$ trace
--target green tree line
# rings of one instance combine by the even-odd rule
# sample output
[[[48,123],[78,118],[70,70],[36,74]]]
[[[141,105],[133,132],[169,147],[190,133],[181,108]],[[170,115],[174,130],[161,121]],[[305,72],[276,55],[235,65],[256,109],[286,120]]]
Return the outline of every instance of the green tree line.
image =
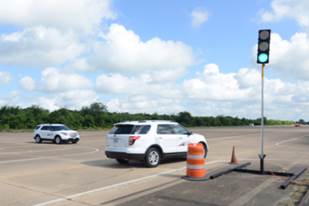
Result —
[[[214,117],[210,116],[193,116],[188,112],[181,112],[177,114],[158,114],[156,113],[152,114],[140,113],[136,114],[124,113],[109,112],[104,104],[100,103],[94,103],[89,106],[84,107],[79,110],[71,110],[64,108],[50,112],[48,110],[35,106],[24,108],[9,106],[4,106],[0,108],[0,130],[21,129],[33,129],[36,125],[44,123],[61,123],[75,129],[102,128],[110,127],[115,123],[123,121],[142,120],[169,120],[178,122],[183,125],[191,127],[200,126],[246,126],[251,124],[258,125],[260,124],[260,119],[251,119],[227,116],[218,116]],[[272,120],[265,119],[265,123],[268,125],[281,125],[292,124],[292,121]]]

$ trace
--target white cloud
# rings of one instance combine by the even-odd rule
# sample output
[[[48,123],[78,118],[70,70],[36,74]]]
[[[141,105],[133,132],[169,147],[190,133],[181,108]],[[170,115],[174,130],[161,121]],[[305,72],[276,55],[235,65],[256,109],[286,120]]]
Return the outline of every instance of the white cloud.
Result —
[[[37,67],[42,66],[47,66],[64,63],[77,57],[84,49],[82,45],[78,41],[73,32],[63,33],[56,29],[43,27],[36,27],[34,28],[29,28],[22,31],[9,34],[4,34],[0,35],[0,63],[3,64],[16,65],[25,66],[25,65]]]
[[[201,74],[197,74],[197,77],[185,80],[182,84],[172,83],[158,83],[154,82],[149,78],[138,76],[126,76],[119,74],[101,75],[96,79],[97,90],[110,97],[107,105],[110,111],[123,112],[146,112],[151,113],[155,112],[162,113],[175,113],[186,110],[191,112],[195,115],[225,115],[242,116],[254,118],[258,117],[260,113],[260,73],[254,69],[244,68],[240,69],[236,72],[221,72],[217,64],[207,64]],[[265,104],[269,105],[266,110],[266,116],[282,118],[284,117],[283,113],[277,110],[284,108],[285,109],[294,104],[300,104],[296,100],[300,95],[306,93],[305,89],[295,97],[297,89],[301,84],[297,85],[290,83],[285,83],[279,79],[271,79],[265,78]],[[286,113],[292,118],[294,109]]]
[[[118,112],[128,112],[128,111],[132,113],[154,113],[167,114],[176,113],[184,110],[179,99],[165,98],[159,98],[141,95],[137,95],[133,96],[130,96],[126,98],[122,98],[120,99],[116,98],[111,100],[107,102],[107,106],[109,111]]]
[[[182,96],[182,92],[177,87],[175,83],[168,82],[164,83],[153,82],[151,77],[148,75],[141,75],[134,77],[130,77],[119,74],[113,74],[107,75],[103,74],[98,76],[96,80],[96,84],[98,91],[113,94],[119,94],[132,96],[136,95],[149,96],[155,96],[161,98],[179,98]]]
[[[13,91],[9,91],[7,95],[3,95],[1,92],[0,97],[0,106],[6,106],[4,105],[15,106],[19,106],[20,104],[20,92],[16,90],[11,90]]]
[[[46,91],[55,92],[60,92],[73,90],[80,89],[87,89],[91,87],[91,83],[90,80],[85,77],[78,74],[59,70],[59,69],[54,68],[50,67],[43,70],[42,73],[41,83],[43,87],[42,89]]]
[[[185,92],[186,100],[190,105],[188,110],[197,115],[228,115],[255,118],[259,117],[260,111],[261,74],[257,70],[245,68],[240,69],[236,72],[222,72],[216,64],[209,64],[205,66],[203,73],[194,78],[183,81],[183,87]],[[266,78],[265,79],[265,114],[268,118],[289,119],[309,118],[308,114],[309,98],[309,81],[298,80],[294,82],[287,82],[280,79]]]
[[[271,37],[270,60],[270,67],[272,68],[285,79],[293,77],[297,79],[309,80],[309,38],[308,34],[304,33],[296,33],[292,36],[290,40],[285,40],[281,38],[279,34],[275,33]],[[255,46],[254,51],[254,56],[256,56],[256,48]]]
[[[208,19],[209,15],[207,11],[203,9],[199,8],[194,9],[191,13],[191,22],[193,27],[199,27],[203,25]]]
[[[252,87],[256,87],[260,82],[261,81],[260,78],[261,75],[260,74],[257,70],[254,69],[242,68],[235,74],[235,78],[237,81],[240,89],[242,89]]]
[[[0,72],[0,84],[6,84],[10,82],[11,78],[11,77],[10,73],[6,72]]]
[[[205,66],[203,73],[202,78],[195,78],[184,81],[183,86],[184,84],[184,89],[189,97],[198,99],[215,100],[240,100],[246,98],[250,94],[251,90],[249,87],[241,88],[236,78],[235,77],[236,73],[221,73],[218,66],[215,64],[209,64]],[[249,80],[241,80],[244,82],[252,81],[252,79]],[[251,76],[247,76],[248,78],[252,78]]]
[[[72,30],[70,29],[86,32],[91,31],[100,25],[102,19],[111,19],[115,18],[115,14],[111,7],[111,0],[43,0],[45,1],[39,0],[0,0],[0,23],[28,27],[44,25],[42,26],[52,27],[64,30]]]
[[[103,74],[98,76],[96,82],[97,90],[112,97],[110,99],[107,103],[108,108],[110,111],[125,112],[146,112],[171,113],[181,111],[182,106],[183,94],[179,87],[173,82],[169,82],[161,83],[153,82],[150,76],[146,75],[136,76],[126,76],[119,74],[113,74],[107,75]]]
[[[202,77],[192,78],[194,79],[185,80],[183,84],[184,89],[189,97],[193,99],[211,101],[234,101],[245,102],[256,101],[260,96],[260,76],[259,72],[253,69],[244,68],[235,73],[224,73],[220,71],[218,66],[214,64],[209,64],[205,66],[205,68]],[[269,97],[267,101],[271,101],[281,95],[282,89],[285,85],[281,80],[277,79],[269,79],[265,78],[265,87],[272,88],[266,92],[266,96]]]
[[[73,69],[71,70],[84,71],[93,71],[94,69],[89,63],[86,58],[79,58],[75,60],[69,65],[69,68]]]
[[[38,102],[36,104],[45,109],[52,111],[56,110],[61,108],[61,106],[57,103],[55,98],[47,97],[43,96],[38,98]]]
[[[309,4],[308,0],[272,0],[271,5],[271,11],[266,11],[262,12],[261,17],[262,17],[262,21],[267,22],[279,21],[280,20],[284,18],[290,18],[295,19],[298,23],[300,25],[304,27],[309,27],[309,14],[308,12],[309,8]]]
[[[13,1],[0,0],[0,25],[12,26],[20,30],[10,33],[4,33],[0,34],[0,64],[26,67],[43,68],[49,66],[64,66],[73,68],[82,71],[88,71],[93,69],[89,64],[83,52],[90,48],[92,44],[97,38],[97,34],[101,31],[104,20],[113,19],[117,16],[111,7],[111,0],[43,0],[11,0]]]
[[[35,88],[35,82],[32,77],[28,76],[23,77],[20,81],[20,83],[23,89],[30,91],[33,91]]]
[[[156,37],[144,42],[140,38],[138,35],[122,26],[117,24],[112,24],[104,37],[104,41],[95,43],[94,54],[92,61],[97,67],[104,69],[108,69],[114,72],[116,71],[126,73],[145,73],[152,74],[152,77],[158,81],[174,79],[180,76],[193,62],[193,55],[190,47],[181,42],[169,41],[165,41]]]
[[[152,81],[150,77],[134,76],[126,76],[119,74],[99,75],[96,81],[97,90],[109,96],[109,101],[106,103],[110,111],[123,112],[142,112],[175,113],[186,110],[191,112],[195,115],[228,115],[255,118],[259,117],[260,113],[260,91],[261,75],[258,70],[246,68],[242,68],[235,72],[221,72],[217,64],[207,64],[202,72],[193,78],[185,80],[180,84],[175,82],[163,83],[157,83]],[[304,108],[302,111],[307,111],[304,106],[307,102],[309,98],[305,98],[309,92],[306,88],[307,83],[303,82],[291,83],[276,79],[265,78],[265,113],[267,117],[276,118],[288,118],[297,119],[296,112],[296,108]]]
[[[88,106],[92,103],[98,101],[98,97],[95,91],[86,89],[82,89],[80,90],[73,90],[64,92],[60,92],[54,95],[45,96],[39,97],[38,101],[38,105],[39,105],[44,108],[49,110],[52,111],[62,108],[77,109],[79,109],[84,106]]]
[[[103,74],[103,75],[98,76],[96,80],[96,85],[98,89],[99,90],[103,92],[116,93],[131,93],[135,91],[135,90],[139,88],[140,82],[134,80],[120,74],[115,74],[107,75]]]

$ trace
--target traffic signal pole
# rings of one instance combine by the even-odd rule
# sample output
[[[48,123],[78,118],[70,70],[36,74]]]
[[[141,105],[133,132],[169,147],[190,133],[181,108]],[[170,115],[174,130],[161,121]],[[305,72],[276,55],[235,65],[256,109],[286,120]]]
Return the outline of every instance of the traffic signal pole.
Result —
[[[260,152],[259,156],[260,160],[260,173],[264,173],[264,160],[266,156],[264,153],[264,76],[265,64],[262,64],[261,77],[261,118],[260,135]]]
[[[265,66],[269,61],[270,40],[271,36],[271,29],[264,29],[259,31],[257,50],[257,63],[262,65],[261,72],[261,113],[260,136],[260,153],[258,154],[260,161],[260,170],[256,169],[250,169],[244,168],[251,164],[250,162],[239,165],[235,167],[230,167],[214,173],[210,177],[210,179],[215,178],[224,174],[231,172],[239,172],[252,174],[259,175],[269,175],[274,176],[288,177],[288,179],[283,183],[280,186],[281,189],[285,189],[288,185],[297,179],[307,168],[302,166],[295,168],[293,168],[290,172],[286,172],[268,171],[264,169],[264,160],[266,156],[264,152],[264,80]]]
[[[271,30],[269,29],[262,29],[264,30],[259,30],[258,40],[257,55],[257,62],[258,64],[262,64],[261,75],[261,114],[260,135],[260,152],[258,156],[259,156],[260,160],[260,173],[263,174],[265,173],[264,168],[264,160],[266,156],[264,153],[264,79],[265,65],[270,62],[269,61],[270,40],[271,36]]]

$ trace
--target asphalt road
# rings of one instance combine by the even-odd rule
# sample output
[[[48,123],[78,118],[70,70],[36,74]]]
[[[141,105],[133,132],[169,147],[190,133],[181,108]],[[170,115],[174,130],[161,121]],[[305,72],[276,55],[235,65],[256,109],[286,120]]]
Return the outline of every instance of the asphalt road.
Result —
[[[75,145],[70,144],[56,145],[49,143],[35,144],[31,133],[0,133],[0,205],[9,206],[43,205],[58,206],[113,205],[120,204],[125,205],[126,202],[157,192],[184,182],[181,178],[185,173],[185,161],[168,161],[155,168],[146,168],[138,162],[133,162],[126,166],[118,165],[115,161],[107,159],[104,154],[105,140],[106,131],[97,131],[95,132],[81,132],[81,141]],[[238,160],[247,160],[256,162],[259,151],[259,128],[199,128],[192,131],[205,135],[208,140],[210,149],[207,161],[207,169],[211,171],[227,163],[230,159],[232,146],[236,146],[236,152]],[[265,151],[267,155],[266,164],[279,167],[287,170],[295,164],[309,164],[309,127],[296,128],[292,127],[275,127],[265,129]]]

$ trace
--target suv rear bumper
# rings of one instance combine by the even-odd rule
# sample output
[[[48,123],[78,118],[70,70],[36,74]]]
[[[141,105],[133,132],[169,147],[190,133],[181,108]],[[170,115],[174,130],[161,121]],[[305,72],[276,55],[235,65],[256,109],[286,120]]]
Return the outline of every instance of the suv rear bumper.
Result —
[[[105,153],[108,158],[116,159],[120,159],[137,160],[144,160],[145,156],[145,154],[140,154],[130,153],[120,152],[116,152],[106,151]]]

